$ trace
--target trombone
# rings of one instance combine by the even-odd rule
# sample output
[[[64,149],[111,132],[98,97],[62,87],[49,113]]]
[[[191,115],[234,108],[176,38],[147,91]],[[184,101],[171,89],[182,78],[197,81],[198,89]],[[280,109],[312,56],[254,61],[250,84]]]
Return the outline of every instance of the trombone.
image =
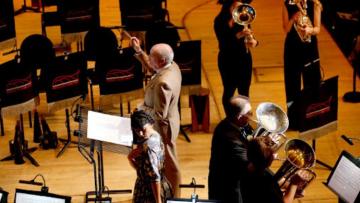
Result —
[[[256,16],[256,12],[254,8],[248,4],[244,3],[239,3],[232,11],[232,15],[234,22],[240,25],[244,26],[244,28],[248,28],[248,25],[252,23],[254,20]],[[245,36],[245,45],[246,43],[254,38],[252,34]]]

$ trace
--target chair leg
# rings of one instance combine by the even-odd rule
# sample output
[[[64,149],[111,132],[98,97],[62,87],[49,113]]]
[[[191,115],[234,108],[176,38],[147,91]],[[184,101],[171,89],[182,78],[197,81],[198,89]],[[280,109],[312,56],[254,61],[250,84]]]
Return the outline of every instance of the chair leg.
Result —
[[[30,111],[28,111],[29,123],[29,127],[32,128],[32,112]]]
[[[131,112],[131,104],[129,100],[127,104],[128,104],[128,114],[132,113]]]
[[[3,118],[0,110],[0,123],[1,127],[0,125],[1,129],[1,136],[4,136],[5,134],[4,127]]]
[[[93,85],[91,81],[90,82],[90,95],[91,105],[91,109],[94,110],[94,100],[93,89]]]

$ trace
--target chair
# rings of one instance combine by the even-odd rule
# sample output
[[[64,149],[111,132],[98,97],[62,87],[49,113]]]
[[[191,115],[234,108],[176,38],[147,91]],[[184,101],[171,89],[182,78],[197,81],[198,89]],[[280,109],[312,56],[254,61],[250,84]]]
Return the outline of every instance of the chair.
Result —
[[[134,57],[134,51],[130,48],[118,49],[118,45],[116,37],[110,28],[97,28],[89,31],[85,37],[85,45],[84,43],[85,50],[88,60],[95,60],[95,71],[89,73],[90,79],[90,89],[91,93],[92,109],[94,109],[93,89],[93,85],[99,85],[100,93],[100,102],[99,106],[103,107],[116,102],[120,103],[121,116],[123,113],[122,102],[128,102],[128,109],[130,112],[130,101],[139,98],[143,98],[143,76],[141,63]]]
[[[36,88],[36,76],[32,70],[16,59],[15,59],[0,65],[0,98],[1,114],[4,116],[20,116],[20,123],[22,127],[22,114],[26,112],[31,112],[38,106],[39,102],[39,98],[38,91]],[[28,149],[27,141],[24,139],[22,139],[21,146],[21,151],[35,166],[39,166],[35,159],[30,156],[30,153],[34,151],[37,148]],[[14,158],[14,153],[8,157],[1,160],[9,160]],[[31,117],[28,118],[31,120]]]
[[[113,104],[117,98],[120,103],[120,114],[123,115],[122,102],[128,102],[128,110],[130,113],[130,101],[135,99],[142,98],[144,94],[143,83],[143,79],[142,66],[140,62],[134,57],[134,52],[132,48],[125,48],[121,50],[121,53],[117,52],[107,58],[97,58],[95,66],[95,72],[97,76],[99,84],[100,94],[100,106],[105,106],[109,104]]]
[[[120,9],[121,15],[121,21],[126,30],[137,31],[144,31],[151,27],[153,23],[160,20],[164,20],[167,15],[167,10],[163,6],[164,1],[166,7],[166,1],[162,0],[135,0],[131,1],[127,0],[119,0]]]
[[[41,21],[42,35],[43,35],[47,36],[46,31],[46,27],[53,26],[60,26],[60,16],[58,10],[58,1],[60,0],[42,0],[41,3]],[[54,10],[48,11],[47,7],[56,7],[56,8],[55,12]]]
[[[193,132],[199,129],[199,123],[205,131],[209,131],[209,91],[201,87],[201,40],[193,40],[191,41],[180,41],[174,49],[174,60],[179,66],[182,76],[182,84],[181,95],[189,95],[189,102],[191,109],[191,115],[192,119],[191,126]],[[187,125],[181,125],[180,129],[182,134],[183,134],[188,142],[191,142],[187,134],[184,129]],[[181,102],[179,102],[179,110],[181,113]]]
[[[14,13],[13,0],[4,0],[0,1],[0,50],[8,49],[9,48],[16,48],[16,35],[15,28]]]
[[[191,41],[183,41],[179,42],[177,46],[174,49],[174,61],[178,64],[181,71],[182,77],[182,94],[192,94],[197,92],[201,86],[201,40],[193,40]]]
[[[74,41],[82,43],[84,37],[87,31],[93,28],[100,27],[99,4],[99,0],[63,0],[59,2],[58,8],[61,18],[61,31],[62,37],[64,42],[69,43]]]
[[[86,71],[86,62],[84,54],[81,52],[73,53],[62,56],[57,57],[50,66],[43,70],[42,73],[44,76],[44,83],[47,101],[48,111],[53,112],[65,108],[66,118],[67,140],[61,140],[65,142],[64,146],[57,155],[57,157],[61,156],[65,150],[71,143],[71,134],[69,114],[69,107],[73,108],[78,102],[84,101],[88,92],[87,84]]]
[[[36,73],[39,78],[37,82],[38,88],[41,92],[44,88],[42,84],[44,80],[41,72],[55,59],[55,53],[52,42],[45,36],[38,34],[34,34],[25,38],[21,45],[20,50],[20,54],[22,63],[27,67],[33,70],[34,72],[41,71]]]

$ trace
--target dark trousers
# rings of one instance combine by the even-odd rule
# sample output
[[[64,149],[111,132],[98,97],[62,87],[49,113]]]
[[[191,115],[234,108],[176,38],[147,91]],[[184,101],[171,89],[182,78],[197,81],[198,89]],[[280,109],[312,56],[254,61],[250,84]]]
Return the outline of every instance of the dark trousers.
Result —
[[[298,128],[299,103],[301,92],[301,78],[303,81],[303,88],[310,88],[319,87],[321,79],[321,74],[319,60],[317,59],[311,62],[306,64],[308,66],[301,65],[301,63],[292,63],[297,59],[292,59],[292,61],[285,60],[284,73],[285,85],[287,108],[288,106],[287,112],[289,119],[290,128],[294,129]]]
[[[224,92],[223,90],[222,101],[223,105],[226,115],[228,115],[230,110],[230,103],[229,101],[232,96],[234,96],[235,91],[237,90],[238,94],[249,97],[249,91],[251,82],[252,70],[252,60],[250,52],[241,56],[234,56],[225,54],[220,52],[218,56],[218,64],[220,73],[222,80],[223,86]]]

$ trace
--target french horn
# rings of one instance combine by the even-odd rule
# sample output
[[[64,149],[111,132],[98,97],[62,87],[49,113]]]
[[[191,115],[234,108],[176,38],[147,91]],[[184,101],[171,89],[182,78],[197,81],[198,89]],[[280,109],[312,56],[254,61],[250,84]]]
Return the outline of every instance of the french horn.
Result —
[[[264,102],[259,104],[256,110],[256,119],[258,120],[250,119],[257,123],[257,126],[252,136],[254,138],[258,136],[269,136],[273,142],[271,146],[274,151],[276,151],[284,144],[287,139],[284,133],[288,128],[289,124],[288,118],[285,112],[277,105],[273,103],[268,102]]]
[[[304,141],[297,139],[294,139],[287,141],[285,147],[286,159],[278,170],[273,177],[279,182],[281,189],[286,190],[289,186],[292,178],[296,175],[300,175],[303,181],[297,185],[296,197],[302,197],[304,189],[316,178],[316,174],[310,169],[315,165],[316,160],[314,151],[311,146]]]

